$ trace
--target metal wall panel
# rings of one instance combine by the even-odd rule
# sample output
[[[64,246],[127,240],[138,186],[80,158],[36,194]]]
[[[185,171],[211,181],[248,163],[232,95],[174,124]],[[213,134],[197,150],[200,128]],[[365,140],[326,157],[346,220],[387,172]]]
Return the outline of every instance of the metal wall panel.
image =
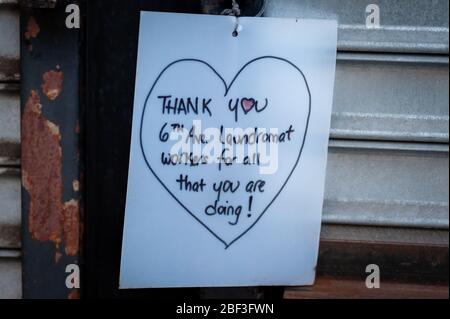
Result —
[[[14,299],[21,298],[22,294],[21,279],[22,276],[21,271],[21,265],[19,257],[16,252],[2,251],[0,249],[0,299]]]
[[[19,86],[15,84],[10,84],[0,83],[0,166],[10,166],[19,164],[20,150],[20,109]]]
[[[423,229],[415,228],[383,227],[364,226],[354,225],[343,225],[323,224],[321,231],[321,241],[353,242],[384,243],[391,243],[430,246],[449,246],[449,241],[448,230]]]
[[[19,14],[16,6],[13,6],[14,2],[7,0],[0,0],[0,77],[0,81],[13,81],[19,79],[19,71],[20,67],[19,58],[19,18]]]
[[[448,143],[449,139],[449,76],[448,57],[438,56],[401,55],[383,54],[358,54],[340,53],[338,57],[335,85],[331,133],[331,138],[349,139],[386,140]]]
[[[18,258],[0,258],[0,299],[16,299],[21,298],[22,294],[21,289],[21,264]]]
[[[20,227],[21,223],[20,192],[21,188],[19,163],[20,151],[20,111],[19,86],[18,82],[20,65],[19,60],[19,14],[16,0],[0,0],[0,299],[7,298],[22,298],[22,274],[20,244]]]
[[[338,49],[346,51],[365,51],[415,53],[438,53],[443,54],[449,52],[449,0],[380,0],[374,1],[344,0],[267,0],[267,5],[264,16],[311,18],[333,18],[339,20]],[[380,9],[380,29],[368,29],[365,24],[366,18],[366,6],[372,3],[378,4]]]
[[[0,250],[5,248],[10,249],[14,248],[19,249],[20,247],[20,227],[21,223],[20,194],[21,189],[20,178],[20,172],[18,169],[0,168]]]
[[[345,224],[374,225],[426,228],[448,229],[449,177],[449,167],[448,146],[437,146],[425,147],[420,144],[416,146],[409,144],[358,142],[333,142],[330,150],[327,171],[327,177],[323,219],[324,223]]]

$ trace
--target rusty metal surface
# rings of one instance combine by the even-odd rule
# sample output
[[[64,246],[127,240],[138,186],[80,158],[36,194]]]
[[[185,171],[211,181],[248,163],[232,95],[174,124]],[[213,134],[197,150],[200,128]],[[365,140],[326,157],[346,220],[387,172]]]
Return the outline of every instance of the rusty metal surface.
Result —
[[[366,288],[364,280],[358,280],[342,279],[331,277],[318,277],[316,281],[315,285],[311,287],[297,287],[287,288],[284,295],[285,299],[449,299],[449,289],[448,285],[438,285],[410,284],[391,282],[381,282],[380,289],[370,289]]]
[[[69,256],[77,256],[79,247],[79,205],[78,198],[63,202],[63,182],[62,159],[63,151],[61,147],[61,133],[58,125],[48,120],[42,113],[42,106],[38,91],[32,90],[22,113],[22,184],[27,192],[29,199],[28,222],[28,231],[33,240],[44,242],[53,242],[57,250],[57,259],[61,253],[60,246],[64,244],[64,253]],[[48,101],[57,99],[57,94],[49,94]],[[45,72],[42,91],[47,92]],[[65,149],[64,152],[71,151]]]
[[[23,274],[23,294],[25,298],[72,298],[80,296],[78,290],[65,287],[66,265],[80,263],[81,216],[80,202],[81,198],[80,189],[73,187],[73,181],[80,181],[79,119],[80,115],[79,98],[79,35],[79,31],[65,29],[65,13],[63,8],[57,8],[52,10],[31,8],[21,7],[22,42],[21,47],[21,62],[23,71],[21,96],[22,104],[21,127],[22,211]]]

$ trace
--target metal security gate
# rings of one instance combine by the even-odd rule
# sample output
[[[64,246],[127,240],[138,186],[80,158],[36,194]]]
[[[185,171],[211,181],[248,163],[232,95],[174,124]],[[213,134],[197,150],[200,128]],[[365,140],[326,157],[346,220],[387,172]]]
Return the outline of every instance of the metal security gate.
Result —
[[[323,222],[321,253],[319,259],[319,273],[331,275],[338,273],[349,275],[360,273],[366,264],[373,263],[378,264],[385,279],[427,282],[448,282],[448,202],[449,198],[448,169],[449,116],[448,71],[448,1],[344,1],[268,1],[265,16],[295,16],[301,18],[318,18],[335,17],[339,20],[338,57],[334,97],[326,193]],[[378,6],[381,26],[374,28],[366,26],[367,7],[373,3]],[[294,289],[288,293],[291,297],[301,297],[309,294]],[[340,293],[328,288],[335,296]]]
[[[20,297],[20,286],[24,287],[25,297],[78,297],[78,291],[74,292],[64,286],[65,263],[79,263],[82,267],[81,297],[136,297],[171,298],[187,296],[198,298],[225,297],[282,298],[283,289],[255,288],[233,289],[193,289],[121,291],[117,289],[128,164],[139,17],[139,10],[199,13],[215,13],[218,5],[228,6],[228,1],[81,1],[83,21],[81,29],[68,31],[64,26],[65,6],[75,1],[24,1],[0,0],[0,160],[0,296]],[[290,288],[283,293],[286,298],[315,297],[401,297],[401,293],[411,296],[448,296],[449,111],[448,0],[382,0],[372,1],[350,0],[267,0],[263,15],[268,17],[335,18],[339,21],[338,51],[326,191],[318,269],[318,281],[313,288]],[[45,116],[60,127],[62,134],[63,168],[61,172],[63,187],[59,203],[69,216],[84,216],[84,220],[67,218],[75,223],[66,234],[69,244],[77,236],[80,250],[74,251],[46,240],[37,243],[29,233],[29,193],[23,182],[24,163],[20,159],[20,149],[27,151],[32,143],[20,137],[19,89],[22,89],[22,122],[31,90],[39,90]],[[366,276],[365,267],[369,264],[379,264],[385,289],[377,291],[359,288]],[[53,100],[41,90],[44,73],[49,76],[64,72],[63,93]],[[375,3],[379,9],[380,27],[368,27],[365,22]],[[40,35],[26,34],[31,15],[36,19]],[[61,56],[50,55],[57,43]],[[58,106],[70,109],[69,113],[59,111]],[[22,55],[19,59],[19,42],[22,42]],[[19,32],[19,14],[23,29]],[[20,195],[22,171],[22,207]]]
[[[20,200],[20,89],[19,81],[20,77],[19,46],[20,41],[19,28],[19,12],[16,4],[7,1],[0,1],[0,50],[0,298],[21,298],[21,263],[20,258],[21,254],[20,229],[21,222],[20,213],[21,209]]]

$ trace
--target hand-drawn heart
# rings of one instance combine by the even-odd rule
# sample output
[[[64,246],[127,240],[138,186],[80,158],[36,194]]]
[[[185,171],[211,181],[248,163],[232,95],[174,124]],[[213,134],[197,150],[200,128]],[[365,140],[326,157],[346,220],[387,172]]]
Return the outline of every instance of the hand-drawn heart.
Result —
[[[247,113],[255,106],[255,102],[257,102],[252,98],[250,99],[246,98],[242,98],[241,101],[241,105],[245,113]]]
[[[286,59],[273,56],[263,56],[249,61],[237,72],[229,83],[207,62],[197,59],[185,59],[174,61],[163,68],[150,88],[142,109],[139,133],[140,146],[146,166],[162,186],[183,209],[228,248],[253,228],[272,205],[284,188],[298,165],[305,143],[311,111],[311,94],[306,77],[298,67]],[[191,148],[212,146],[213,138],[206,133],[210,127],[221,133],[217,138],[223,148],[218,151],[214,149],[194,162],[193,151],[173,151],[175,145],[185,138],[190,140]],[[240,145],[236,141],[237,132],[245,131],[247,142],[253,137],[258,150],[255,156],[238,163],[236,158],[227,154]],[[176,140],[170,140],[169,136],[181,128],[185,129],[191,134]],[[258,101],[265,101],[265,107],[255,112],[249,111],[257,108]],[[266,224],[260,231],[271,231]],[[271,174],[261,174],[266,167]],[[166,212],[177,217],[176,212]]]

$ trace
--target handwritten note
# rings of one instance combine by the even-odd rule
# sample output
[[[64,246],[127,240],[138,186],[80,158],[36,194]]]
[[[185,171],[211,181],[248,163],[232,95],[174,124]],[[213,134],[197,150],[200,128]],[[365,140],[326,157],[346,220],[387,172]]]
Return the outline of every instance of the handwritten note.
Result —
[[[336,41],[336,23],[331,21],[260,18],[239,18],[240,32],[236,37],[232,35],[238,21],[233,17],[142,12],[141,18],[129,172],[122,254],[120,288],[210,286],[284,285],[311,284],[314,280],[320,230],[335,63]]]

